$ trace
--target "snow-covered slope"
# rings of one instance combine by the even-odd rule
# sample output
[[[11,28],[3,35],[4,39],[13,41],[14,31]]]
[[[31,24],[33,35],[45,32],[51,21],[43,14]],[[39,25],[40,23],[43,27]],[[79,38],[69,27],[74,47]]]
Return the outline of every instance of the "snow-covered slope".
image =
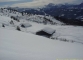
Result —
[[[26,15],[26,13],[23,17],[21,13],[13,12],[9,13],[10,12],[9,9],[7,13],[7,10],[6,9],[4,13],[4,11],[0,13],[0,60],[49,60],[64,59],[62,60],[67,59],[74,59],[74,58],[78,59],[82,59],[83,57],[83,27],[81,26],[75,26],[65,25],[61,25],[64,24],[56,20],[52,17],[50,16],[34,15]],[[48,38],[41,36],[36,35],[36,31],[37,32],[43,29],[43,27],[45,31],[49,33],[51,29],[52,28],[55,33],[49,38]],[[9,17],[12,16],[16,18],[16,16],[19,21],[15,20]],[[51,23],[57,23],[55,24],[51,25],[49,21],[53,21]],[[46,22],[49,24],[45,24]],[[44,22],[45,22],[45,23],[41,23]],[[19,29],[16,28],[18,27]],[[49,30],[47,29],[50,28]],[[47,21],[48,19],[48,22]],[[38,23],[35,23],[36,22]],[[23,27],[24,26],[26,27]],[[17,31],[18,30],[20,31]]]
[[[57,40],[69,42],[74,42],[83,44],[83,36],[82,38],[83,34],[83,27],[81,26],[70,26],[64,25],[66,26],[56,25],[48,25],[50,24],[47,25],[35,23],[30,21],[24,20],[21,19],[20,22],[18,22],[14,20],[11,19],[10,17],[0,16],[1,20],[0,18],[0,28],[2,28],[3,23],[5,27],[3,28],[11,30],[17,30],[17,27],[19,27],[22,32],[28,32],[26,33],[37,34],[35,33],[43,29],[44,28],[50,27],[51,28],[55,30],[56,31],[51,38],[55,40],[57,39]],[[29,25],[25,28],[21,27],[22,23],[23,24],[25,25],[26,24]],[[14,22],[12,23],[14,24],[10,24],[11,20]],[[51,30],[51,29],[50,28],[50,30]]]
[[[58,25],[56,24],[60,25],[65,24],[55,19],[51,16],[40,15],[36,15],[24,13],[22,13],[12,10],[4,9],[0,9],[0,15],[2,15],[9,16],[9,17],[13,16],[19,19],[24,19],[25,20],[34,22],[39,23],[47,24]]]
[[[33,23],[32,24],[31,22],[32,26],[33,27],[27,28],[27,32],[35,33],[43,29],[43,28],[47,28],[48,31],[48,28],[46,27],[49,27],[56,31],[51,38],[54,40],[65,41],[63,42],[68,42],[73,43],[71,42],[79,43],[83,44],[83,36],[82,38],[83,34],[83,27],[81,26],[68,26],[70,25],[66,26],[68,25],[63,26],[53,25],[45,25]],[[51,29],[50,28],[50,30],[51,30]]]
[[[0,24],[4,23],[5,24],[9,24],[9,21],[11,21],[11,18],[3,16],[0,16]]]
[[[62,25],[63,23],[55,19],[51,16],[47,16],[39,15],[32,15],[25,20],[27,20],[39,23],[50,24],[55,25],[59,24],[57,25]]]
[[[5,29],[1,29],[0,27],[0,60],[50,60],[63,59],[67,59],[65,58],[70,59],[76,58],[77,59],[82,59],[83,57],[83,45],[81,44],[73,43],[75,44],[71,43],[61,42],[56,40],[46,39],[48,38],[41,37],[28,33],[21,32],[15,31]]]

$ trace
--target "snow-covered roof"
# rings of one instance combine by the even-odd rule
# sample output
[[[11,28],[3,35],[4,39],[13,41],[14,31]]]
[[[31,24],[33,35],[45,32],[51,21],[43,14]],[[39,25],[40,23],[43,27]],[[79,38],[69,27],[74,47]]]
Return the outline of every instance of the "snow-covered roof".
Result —
[[[51,28],[47,27],[43,29],[41,29],[45,32],[51,34],[54,32],[55,32],[55,30]]]
[[[22,23],[19,25],[25,25],[23,26],[28,27],[33,26],[29,23]]]

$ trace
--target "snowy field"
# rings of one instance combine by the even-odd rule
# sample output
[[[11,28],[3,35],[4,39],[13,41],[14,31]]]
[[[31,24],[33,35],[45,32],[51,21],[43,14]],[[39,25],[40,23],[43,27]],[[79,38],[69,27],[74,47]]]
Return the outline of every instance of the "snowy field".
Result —
[[[27,33],[16,31],[9,30],[5,29],[1,29],[0,27],[0,60],[50,60],[63,59],[67,59],[65,58],[70,59],[74,59],[72,58],[78,59],[82,59],[83,57],[83,46],[82,44],[72,43],[63,42],[55,40],[53,40],[43,37],[38,36],[28,33]]]
[[[47,25],[35,23],[30,21],[22,20],[19,22],[13,21],[14,23],[15,24],[10,24],[10,22],[12,19],[9,17],[5,17],[4,19],[4,16],[0,16],[0,18],[3,18],[1,19],[0,20],[0,26],[2,29],[2,24],[3,24],[6,26],[3,28],[11,30],[16,30],[16,29],[18,25],[23,33],[24,32],[34,34],[39,31],[43,29],[44,28],[50,27],[51,28],[55,30],[56,31],[51,38],[55,40],[65,41],[66,39],[66,42],[74,42],[83,44],[83,36],[82,38],[83,34],[83,27],[82,26],[78,26],[64,25],[51,25],[49,24]],[[31,27],[22,28],[20,25],[23,24],[30,26],[31,24]]]
[[[6,16],[3,15],[9,14],[7,13],[3,13],[5,14],[0,13],[1,14],[0,19],[0,60],[50,60],[65,59],[82,59],[83,57],[83,28],[82,26],[78,26],[64,25],[59,24],[61,23],[62,22],[58,22],[56,21],[58,24],[54,25],[49,24],[45,25],[43,24],[37,23],[30,21],[25,20],[27,19],[20,19],[20,22],[18,22],[16,21],[11,19],[10,17]],[[51,28],[56,31],[53,35],[52,37],[48,38],[41,36],[36,35],[36,31],[37,32],[43,29],[43,28],[47,28],[47,27]],[[30,20],[36,19],[37,20],[38,18],[38,22],[40,20],[37,15],[35,16],[29,17]],[[26,28],[22,28],[21,25],[24,24],[26,25]],[[17,31],[17,26],[21,28],[19,29],[22,31]],[[11,20],[14,22],[11,25]],[[50,30],[46,29],[48,33],[48,31]],[[43,18],[42,16],[41,21]],[[51,17],[46,17],[49,18]],[[4,25],[5,27],[2,26]],[[12,15],[11,13],[10,15]]]

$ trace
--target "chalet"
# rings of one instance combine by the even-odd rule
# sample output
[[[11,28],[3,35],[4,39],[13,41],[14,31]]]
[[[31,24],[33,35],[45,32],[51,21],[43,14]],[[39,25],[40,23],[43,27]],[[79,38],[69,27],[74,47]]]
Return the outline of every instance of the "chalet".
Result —
[[[31,27],[32,25],[28,23],[22,23],[19,25],[23,28]]]
[[[55,32],[55,30],[51,28],[47,27],[43,29],[37,32],[36,31],[36,35],[38,35],[50,38]]]

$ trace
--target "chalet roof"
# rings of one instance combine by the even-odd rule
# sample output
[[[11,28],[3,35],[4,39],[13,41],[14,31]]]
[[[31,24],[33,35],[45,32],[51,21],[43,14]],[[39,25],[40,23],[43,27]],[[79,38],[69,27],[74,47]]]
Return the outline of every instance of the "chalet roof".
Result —
[[[43,30],[43,31],[49,34],[52,34],[56,31],[54,29],[47,27],[41,30]]]
[[[28,27],[33,26],[29,23],[22,23],[19,25],[25,25],[23,26]]]

